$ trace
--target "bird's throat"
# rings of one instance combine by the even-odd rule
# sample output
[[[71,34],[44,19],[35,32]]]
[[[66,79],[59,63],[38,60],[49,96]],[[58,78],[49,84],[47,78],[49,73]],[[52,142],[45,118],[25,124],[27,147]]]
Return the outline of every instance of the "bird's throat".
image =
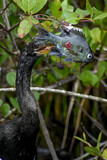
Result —
[[[32,100],[33,102],[32,98],[33,99],[31,95],[30,86],[30,80],[32,68],[34,64],[38,58],[36,58],[32,60],[30,59],[29,61],[28,57],[24,57],[23,53],[20,57],[17,71],[16,80],[16,90],[17,96],[21,111],[25,110],[24,109],[24,107],[29,108],[29,105],[31,104],[27,105],[29,104],[25,104],[25,99],[30,103],[30,102],[33,103]]]

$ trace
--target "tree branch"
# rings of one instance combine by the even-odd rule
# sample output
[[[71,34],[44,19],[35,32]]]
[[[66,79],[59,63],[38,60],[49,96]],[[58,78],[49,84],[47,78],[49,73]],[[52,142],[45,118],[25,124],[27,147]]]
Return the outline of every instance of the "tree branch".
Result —
[[[10,54],[15,55],[18,53],[16,52],[12,52],[3,46],[1,44],[0,47],[6,51],[6,52]]]
[[[13,109],[8,112],[8,113],[5,117],[0,119],[0,122],[2,122],[6,120],[6,118],[13,114],[16,110],[16,108],[13,108]]]
[[[107,103],[107,99],[103,98],[90,95],[82,94],[69,91],[62,90],[56,89],[47,88],[37,87],[31,87],[31,90],[36,91],[42,91],[56,93],[62,94],[67,96],[71,96],[83,98],[95,101],[103,102]],[[15,91],[15,88],[0,88],[0,92],[6,92]]]
[[[13,49],[19,53],[20,52],[17,46],[13,36],[11,32],[8,32],[10,36],[12,42],[13,48]],[[9,29],[10,31],[10,25],[7,14],[6,9],[4,12],[4,20],[8,31]],[[3,7],[5,10],[6,6],[6,2],[7,1],[3,0]]]
[[[70,102],[67,113],[65,125],[63,138],[61,146],[62,150],[65,146],[68,133],[69,123],[71,114],[75,100],[75,98],[73,97],[71,97]],[[77,79],[76,82],[75,81],[73,91],[77,92],[79,86],[79,82]]]
[[[49,149],[53,160],[58,160],[57,154],[56,153],[52,142],[50,136],[49,132],[45,123],[45,121],[42,114],[38,101],[37,101],[35,96],[33,92],[32,92],[34,100],[35,100],[36,105],[38,109],[39,120],[40,120],[41,125],[44,136]]]
[[[2,15],[4,12],[9,6],[13,1],[14,0],[11,0],[7,5],[1,12],[0,14]]]

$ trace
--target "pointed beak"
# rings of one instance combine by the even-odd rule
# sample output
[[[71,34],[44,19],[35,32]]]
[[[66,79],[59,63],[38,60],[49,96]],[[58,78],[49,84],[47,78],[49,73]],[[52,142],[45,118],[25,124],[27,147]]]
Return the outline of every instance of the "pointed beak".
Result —
[[[45,46],[43,46],[38,49],[36,49],[36,52],[39,54],[37,55],[41,55],[48,54],[55,45],[51,43],[46,43]]]

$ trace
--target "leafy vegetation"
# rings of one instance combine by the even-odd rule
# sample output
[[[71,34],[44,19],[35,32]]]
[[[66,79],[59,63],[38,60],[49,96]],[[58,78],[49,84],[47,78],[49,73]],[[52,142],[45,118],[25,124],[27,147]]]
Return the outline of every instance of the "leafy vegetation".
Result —
[[[100,1],[102,0],[95,1],[85,0],[81,1],[59,0],[54,0],[50,1],[44,0],[15,0],[11,1],[7,0],[1,0],[0,3],[0,88],[6,88],[15,87],[16,72],[19,55],[27,43],[31,42],[31,38],[34,37],[37,33],[35,25],[40,22],[42,26],[49,31],[57,35],[61,33],[61,23],[64,21],[70,23],[75,26],[82,28],[86,38],[95,56],[95,61],[89,64],[84,64],[72,62],[68,63],[63,61],[65,68],[59,71],[58,67],[60,62],[60,58],[53,56],[49,56],[47,55],[37,61],[32,72],[32,86],[39,86],[43,87],[49,86],[65,90],[74,91],[81,94],[91,95],[107,99],[106,91],[107,91],[107,26],[107,5],[106,1]],[[56,93],[45,93],[36,91],[35,94],[38,99],[50,133],[52,141],[54,144],[55,148],[63,148],[66,152],[66,156],[69,156],[68,151],[72,156],[67,160],[79,157],[83,154],[84,159],[93,158],[93,160],[96,158],[107,159],[107,124],[107,103],[99,102],[87,99],[75,98],[73,104],[73,98]],[[20,110],[15,92],[2,92],[0,94],[0,114],[1,122],[14,117],[20,114]],[[45,140],[43,138],[42,132],[40,132],[38,138],[39,147],[46,148]],[[15,112],[10,112],[14,108],[15,108]],[[87,156],[83,151],[88,152]],[[38,160],[42,160],[39,156]],[[81,136],[83,132],[83,139]],[[66,132],[63,131],[67,128]]]

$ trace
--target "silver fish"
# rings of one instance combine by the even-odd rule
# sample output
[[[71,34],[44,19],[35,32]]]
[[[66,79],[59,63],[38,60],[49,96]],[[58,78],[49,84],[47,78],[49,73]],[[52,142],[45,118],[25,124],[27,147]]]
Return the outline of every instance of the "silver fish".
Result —
[[[34,37],[34,39],[48,40],[49,41],[53,43],[56,47],[53,47],[53,48],[50,53],[51,55],[55,55],[60,57],[64,57],[65,59],[63,60],[67,61],[84,62],[92,62],[94,58],[93,54],[89,45],[86,40],[85,36],[84,36],[82,31],[80,29],[76,29],[73,27],[70,28],[72,29],[68,29],[62,28],[62,32],[61,35],[58,36],[53,34],[49,32],[40,26],[38,24],[36,27],[39,33],[38,36]]]

